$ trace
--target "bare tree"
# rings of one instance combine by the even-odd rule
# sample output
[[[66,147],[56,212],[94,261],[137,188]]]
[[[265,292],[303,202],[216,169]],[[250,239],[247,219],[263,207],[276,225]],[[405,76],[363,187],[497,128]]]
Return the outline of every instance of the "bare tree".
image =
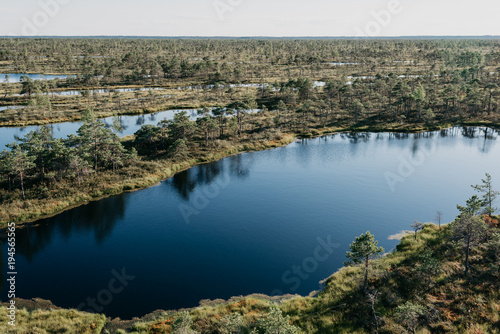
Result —
[[[414,224],[410,225],[413,229],[415,233],[414,236],[416,241],[417,239],[417,232],[423,229],[423,223],[420,222],[416,220],[415,219]]]
[[[439,229],[441,229],[442,213],[441,211],[437,211],[435,219],[435,222],[438,223]]]
[[[487,229],[485,223],[479,216],[475,216],[464,211],[454,223],[453,232],[453,239],[457,240],[462,242],[465,254],[464,267],[465,265],[464,275],[467,276],[469,272],[470,266],[470,257],[471,251],[481,243],[485,238]]]

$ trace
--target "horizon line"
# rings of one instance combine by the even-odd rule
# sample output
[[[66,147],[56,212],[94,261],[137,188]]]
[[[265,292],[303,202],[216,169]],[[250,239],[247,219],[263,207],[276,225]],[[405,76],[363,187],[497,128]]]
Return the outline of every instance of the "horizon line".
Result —
[[[207,36],[185,35],[172,36],[154,35],[34,35],[30,36],[14,35],[0,35],[0,38],[147,38],[170,39],[180,39],[184,38],[189,39],[406,39],[425,39],[448,38],[465,38],[469,39],[474,38],[500,38],[500,35],[405,35],[383,36],[265,36],[261,35],[247,36],[225,36],[221,35]]]

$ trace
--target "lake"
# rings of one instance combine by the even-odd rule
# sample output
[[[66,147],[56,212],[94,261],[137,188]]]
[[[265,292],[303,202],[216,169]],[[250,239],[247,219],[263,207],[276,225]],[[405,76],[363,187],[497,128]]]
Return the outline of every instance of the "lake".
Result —
[[[393,250],[398,241],[387,239],[391,235],[406,229],[416,220],[427,222],[433,219],[437,210],[441,210],[447,223],[457,215],[456,204],[463,204],[474,192],[469,185],[479,183],[485,172],[490,172],[498,189],[500,178],[500,152],[497,132],[479,128],[454,128],[448,130],[418,134],[396,134],[384,133],[338,134],[315,139],[299,140],[285,147],[233,156],[213,163],[196,166],[148,189],[115,196],[72,209],[17,232],[17,291],[20,298],[38,297],[51,300],[60,307],[78,307],[124,318],[143,315],[157,309],[173,309],[196,306],[201,299],[226,298],[254,293],[276,294],[287,293],[306,294],[321,287],[318,282],[341,268],[348,247],[355,237],[369,230],[387,251]],[[0,277],[3,287],[2,297],[6,295],[5,277]],[[4,242],[1,248],[5,256],[6,246]],[[98,301],[90,307],[93,298]]]
[[[82,91],[86,91],[93,94],[97,93],[98,94],[113,94],[114,91],[121,93],[124,92],[147,91],[157,91],[165,89],[163,88],[157,87],[153,87],[151,88],[133,88],[105,89],[85,90],[77,90],[63,91],[57,92],[53,91],[48,93],[49,95],[66,96],[74,96],[81,95]],[[25,96],[29,94],[27,94],[14,94],[20,96]]]
[[[169,110],[156,113],[139,115],[125,116],[118,116],[123,129],[119,136],[132,135],[144,125],[156,125],[161,121],[165,119],[173,119],[176,112],[185,111],[190,115],[192,119],[196,119],[197,115],[197,109],[187,109],[185,110]],[[27,134],[31,131],[37,130],[41,126],[27,126],[23,127],[0,127],[0,151],[7,147],[6,145],[15,141],[15,136],[23,136]],[[76,133],[83,123],[81,122],[64,122],[46,125],[53,129],[54,137],[59,138],[66,138],[68,135]],[[109,117],[101,120],[109,126],[112,126],[114,117]]]
[[[33,80],[52,80],[57,78],[61,79],[65,79],[69,77],[66,75],[53,75],[31,74],[21,74],[17,73],[13,74],[8,74],[2,73],[4,74],[0,74],[0,81],[1,83],[5,82],[5,76],[7,75],[9,76],[8,83],[17,83],[21,82],[21,77],[23,76],[27,76]]]
[[[11,109],[19,109],[24,107],[18,106],[2,106],[1,108],[0,106],[0,111],[3,111]]]
[[[178,110],[168,110],[156,113],[136,115],[127,115],[117,116],[123,129],[119,135],[122,136],[132,135],[140,129],[144,125],[157,125],[160,121],[173,119],[175,114],[185,110],[192,120],[196,120],[198,118],[197,109],[180,109]],[[6,145],[15,142],[15,136],[22,137],[30,132],[38,129],[42,126],[26,126],[24,127],[0,127],[0,151],[6,148]],[[80,122],[65,122],[46,125],[52,129],[55,138],[65,138],[71,134],[75,134],[84,122],[78,121]],[[114,117],[109,117],[101,119],[107,126],[111,126],[113,123]],[[247,113],[257,112],[261,109],[246,110]]]

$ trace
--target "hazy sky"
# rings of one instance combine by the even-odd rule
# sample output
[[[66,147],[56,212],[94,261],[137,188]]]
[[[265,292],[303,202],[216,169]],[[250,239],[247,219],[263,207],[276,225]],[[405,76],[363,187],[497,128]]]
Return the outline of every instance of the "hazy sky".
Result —
[[[500,35],[500,0],[310,0],[306,1],[290,0],[144,0],[19,0],[0,0],[0,35],[125,35],[148,36],[371,36],[446,35]]]

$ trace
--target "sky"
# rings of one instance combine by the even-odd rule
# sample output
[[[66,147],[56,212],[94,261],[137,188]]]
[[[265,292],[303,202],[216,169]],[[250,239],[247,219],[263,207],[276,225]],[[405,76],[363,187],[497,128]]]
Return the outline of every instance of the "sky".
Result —
[[[463,36],[500,35],[500,0],[309,0],[305,1],[291,0],[111,0],[0,0],[0,35],[23,36],[45,36],[49,35],[68,36],[223,36],[355,36],[372,37],[395,36]]]

